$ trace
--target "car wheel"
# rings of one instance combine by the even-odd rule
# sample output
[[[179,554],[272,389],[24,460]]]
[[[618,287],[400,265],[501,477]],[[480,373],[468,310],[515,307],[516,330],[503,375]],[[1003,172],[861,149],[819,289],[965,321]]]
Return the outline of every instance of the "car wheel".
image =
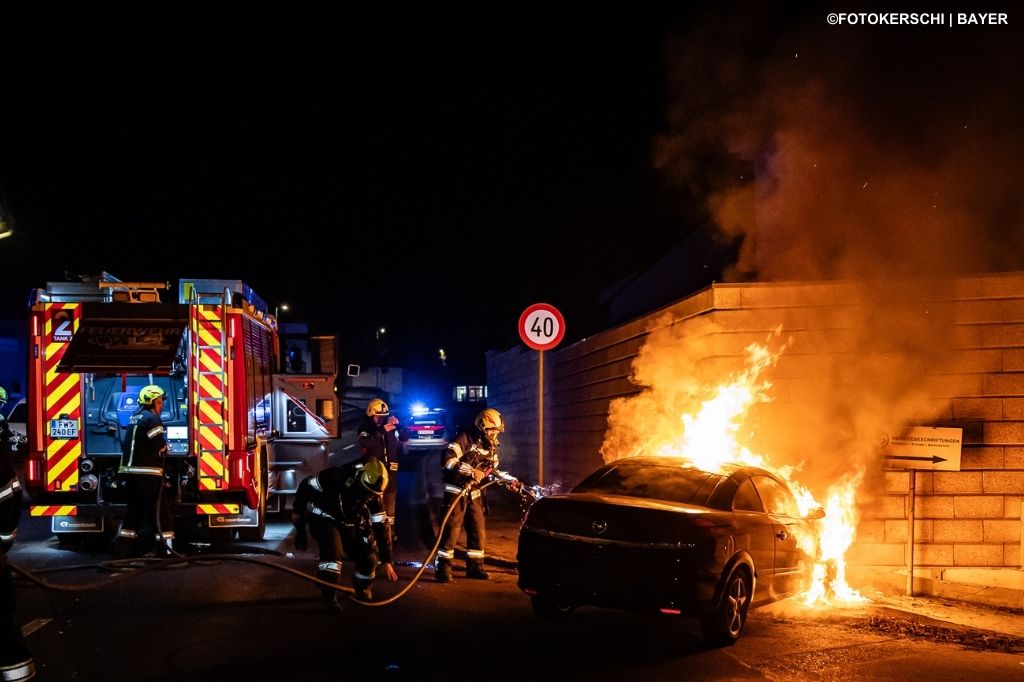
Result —
[[[751,582],[747,569],[742,567],[733,571],[728,580],[717,608],[714,612],[701,619],[702,633],[707,642],[716,646],[727,646],[736,642],[740,636],[746,619],[751,597]]]
[[[552,620],[563,618],[573,610],[572,606],[560,603],[549,596],[536,595],[531,597],[531,603],[534,611],[537,616],[545,619]]]

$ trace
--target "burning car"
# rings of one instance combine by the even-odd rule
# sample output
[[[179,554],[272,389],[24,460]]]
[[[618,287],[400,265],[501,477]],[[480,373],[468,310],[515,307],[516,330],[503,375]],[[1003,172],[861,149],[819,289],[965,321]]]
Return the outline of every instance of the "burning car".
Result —
[[[809,525],[825,515],[821,508],[802,518],[794,494],[778,476],[753,466],[722,465],[717,473],[695,468],[689,459],[666,456],[638,456],[618,460],[599,468],[568,493],[545,497],[532,505],[521,529],[518,549],[519,587],[530,596],[535,612],[542,617],[557,617],[577,606],[588,605],[634,611],[655,611],[700,617],[704,638],[717,645],[733,644],[740,636],[749,609],[794,595],[806,587],[813,560],[798,546],[798,539],[815,536]]]

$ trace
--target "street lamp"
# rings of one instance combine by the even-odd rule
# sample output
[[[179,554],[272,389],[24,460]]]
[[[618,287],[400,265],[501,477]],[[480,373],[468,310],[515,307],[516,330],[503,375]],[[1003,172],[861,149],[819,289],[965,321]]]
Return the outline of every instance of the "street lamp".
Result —
[[[287,312],[289,309],[289,305],[285,302],[275,306],[275,319],[279,318],[279,312],[282,311]]]
[[[377,330],[376,339],[379,341],[381,338],[386,332],[386,328],[382,327]]]

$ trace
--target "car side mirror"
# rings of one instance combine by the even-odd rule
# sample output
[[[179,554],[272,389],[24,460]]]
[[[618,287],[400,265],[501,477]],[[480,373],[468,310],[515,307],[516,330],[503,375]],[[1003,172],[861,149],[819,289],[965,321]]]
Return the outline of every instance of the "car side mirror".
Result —
[[[820,519],[825,517],[826,515],[824,508],[819,507],[812,510],[806,515],[806,519],[811,520],[815,520]]]

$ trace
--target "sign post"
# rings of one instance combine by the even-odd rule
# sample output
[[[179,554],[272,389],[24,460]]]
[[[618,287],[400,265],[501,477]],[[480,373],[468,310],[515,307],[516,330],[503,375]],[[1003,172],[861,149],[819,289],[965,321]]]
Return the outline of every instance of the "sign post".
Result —
[[[520,337],[527,346],[538,351],[538,485],[543,486],[544,482],[543,452],[544,416],[544,351],[552,349],[558,345],[565,336],[565,323],[563,315],[552,305],[544,303],[536,303],[526,308],[520,316],[518,326]]]
[[[921,469],[928,470],[960,471],[962,440],[962,428],[927,427],[908,427],[897,435],[886,434],[882,441],[882,453],[887,467],[909,469],[907,520],[907,569],[906,596],[913,596],[916,486],[916,471]]]

